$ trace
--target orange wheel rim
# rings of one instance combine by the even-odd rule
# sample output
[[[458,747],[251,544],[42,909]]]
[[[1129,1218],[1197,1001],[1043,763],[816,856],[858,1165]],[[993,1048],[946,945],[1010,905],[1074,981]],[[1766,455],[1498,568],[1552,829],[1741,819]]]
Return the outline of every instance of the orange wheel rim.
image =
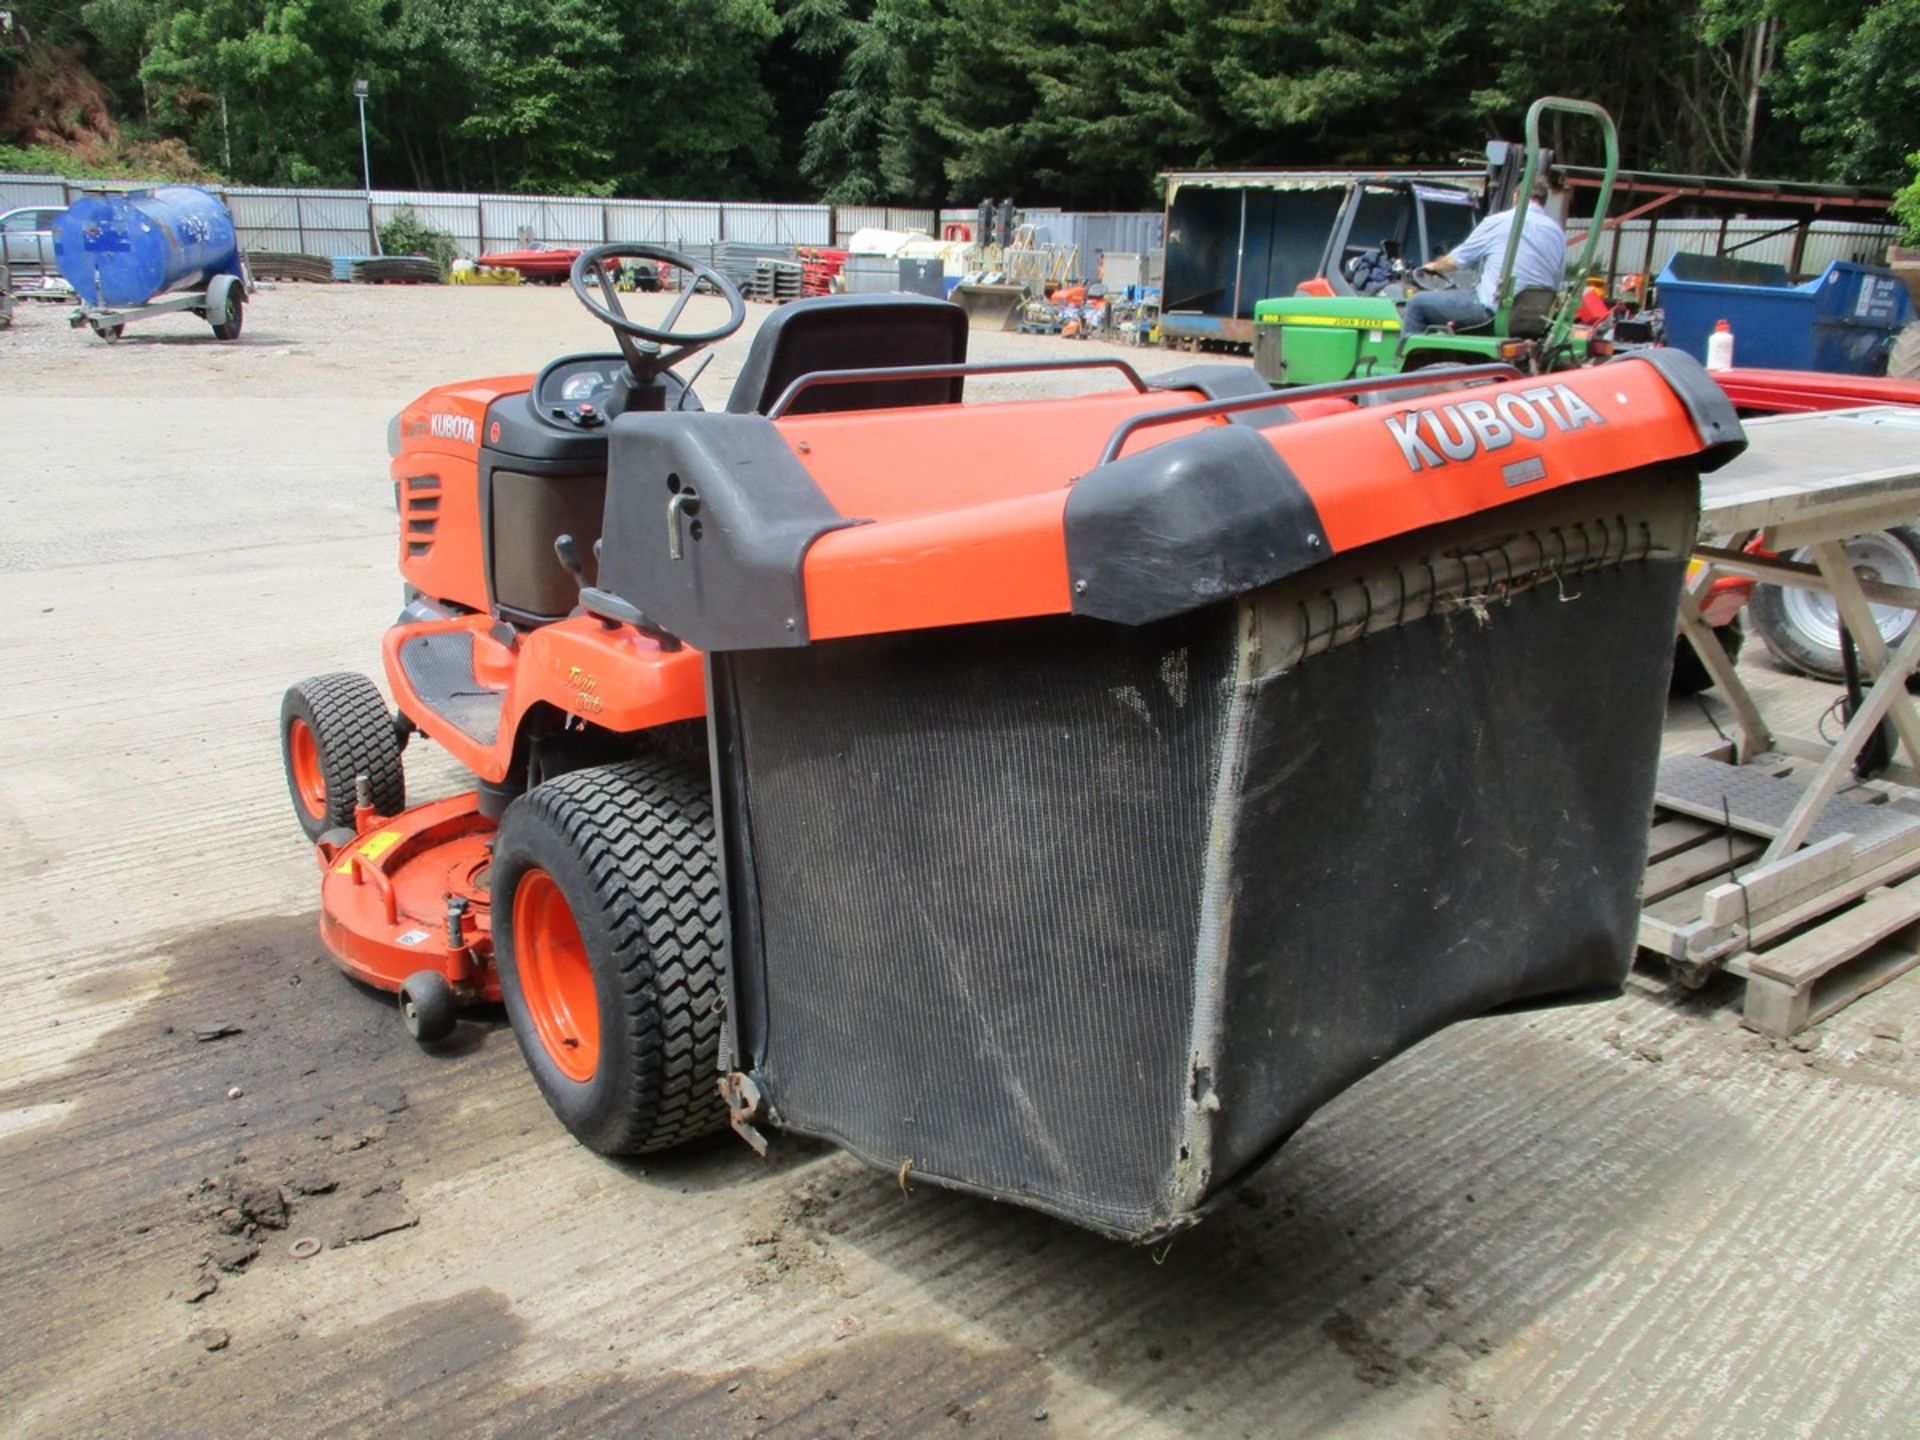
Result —
[[[533,867],[523,875],[515,892],[512,911],[515,963],[529,1018],[545,1052],[565,1077],[579,1083],[590,1081],[597,1069],[600,1047],[600,1029],[594,977],[577,923],[557,882],[546,871]]]
[[[294,780],[302,805],[310,815],[316,818],[323,818],[327,809],[326,780],[320,761],[318,743],[310,725],[304,720],[296,718],[291,723],[289,731],[289,757]]]

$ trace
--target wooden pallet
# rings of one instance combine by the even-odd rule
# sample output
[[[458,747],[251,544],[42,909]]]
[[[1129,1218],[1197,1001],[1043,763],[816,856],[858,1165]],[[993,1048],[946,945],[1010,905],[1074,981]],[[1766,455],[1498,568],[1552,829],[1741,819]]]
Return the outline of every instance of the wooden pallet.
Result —
[[[1789,1036],[1829,1016],[1920,963],[1920,876],[1892,886],[1876,888],[1844,910],[1828,913],[1809,928],[1770,947],[1734,957],[1725,968],[1745,980],[1744,1019],[1748,1026],[1768,1035]]]
[[[1796,762],[1735,766],[1691,755],[1663,764],[1642,892],[1640,948],[1664,959],[1680,982],[1694,987],[1722,969],[1745,982],[1745,1023],[1767,1034],[1789,1035],[1825,1017],[1920,962],[1920,815],[1891,803],[1894,787],[1862,787],[1829,803],[1809,844],[1778,861],[1763,864],[1766,845],[1799,794]]]

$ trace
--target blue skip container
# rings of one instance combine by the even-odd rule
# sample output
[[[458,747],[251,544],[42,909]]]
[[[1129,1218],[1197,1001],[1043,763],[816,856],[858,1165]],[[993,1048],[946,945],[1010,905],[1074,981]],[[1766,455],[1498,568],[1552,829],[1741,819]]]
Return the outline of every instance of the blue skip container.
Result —
[[[1891,337],[1914,317],[1903,283],[1888,270],[1846,261],[1832,261],[1819,276],[1795,286],[1782,266],[1681,252],[1673,257],[1657,279],[1657,299],[1665,315],[1669,344],[1704,361],[1709,337],[1717,321],[1726,320],[1735,337],[1734,357],[1736,366],[1793,369],[1860,375],[1884,373]]]
[[[61,272],[86,307],[136,307],[165,292],[203,288],[217,275],[243,275],[233,219],[221,200],[196,187],[174,185],[123,194],[89,194],[73,202],[54,224],[52,237]]]

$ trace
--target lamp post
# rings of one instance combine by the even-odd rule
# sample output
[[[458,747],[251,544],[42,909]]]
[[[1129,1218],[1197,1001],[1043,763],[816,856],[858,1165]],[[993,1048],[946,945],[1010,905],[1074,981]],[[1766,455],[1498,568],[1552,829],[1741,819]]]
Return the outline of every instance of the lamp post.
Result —
[[[366,124],[366,104],[370,86],[366,79],[356,79],[353,83],[353,90],[358,103],[360,131],[363,160],[363,186],[367,197],[369,232],[376,254],[380,251],[378,233],[373,218],[371,191],[370,158]]]
[[[366,122],[366,103],[369,92],[369,82],[364,79],[356,79],[353,84],[353,90],[358,102],[360,131],[363,156],[363,175],[364,187],[370,196],[371,189],[370,166]]]

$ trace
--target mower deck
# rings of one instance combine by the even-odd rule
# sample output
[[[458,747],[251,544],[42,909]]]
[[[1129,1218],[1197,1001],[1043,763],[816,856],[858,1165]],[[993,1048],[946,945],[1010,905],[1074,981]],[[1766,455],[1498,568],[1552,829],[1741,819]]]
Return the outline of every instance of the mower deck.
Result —
[[[494,822],[481,815],[474,791],[415,807],[391,817],[370,816],[349,843],[333,843],[323,835],[315,850],[323,873],[321,936],[343,971],[382,990],[398,991],[409,977],[422,970],[440,973],[461,999],[496,1002],[501,998],[497,976],[491,965],[492,944],[488,876]]]

